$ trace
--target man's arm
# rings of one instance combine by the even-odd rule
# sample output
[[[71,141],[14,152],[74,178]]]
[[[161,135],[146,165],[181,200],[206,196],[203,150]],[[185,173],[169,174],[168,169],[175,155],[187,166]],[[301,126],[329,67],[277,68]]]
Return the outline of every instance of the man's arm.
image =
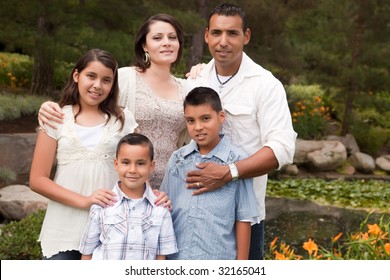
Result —
[[[230,171],[229,166],[225,165],[220,165],[208,162],[209,163],[201,163],[197,164],[198,170],[195,170],[188,172],[186,180],[187,184],[187,188],[192,188],[197,189],[193,192],[194,196],[202,193],[213,191],[220,188],[224,185],[232,180],[232,177]],[[271,148],[265,146],[249,157],[236,162],[235,164],[238,170],[239,178],[251,178],[263,175],[277,168],[278,166],[278,162]],[[198,183],[199,181],[200,188],[198,188]]]
[[[236,234],[237,254],[236,260],[248,260],[249,256],[250,245],[251,233],[251,223],[249,222],[245,222],[237,221],[235,222]]]

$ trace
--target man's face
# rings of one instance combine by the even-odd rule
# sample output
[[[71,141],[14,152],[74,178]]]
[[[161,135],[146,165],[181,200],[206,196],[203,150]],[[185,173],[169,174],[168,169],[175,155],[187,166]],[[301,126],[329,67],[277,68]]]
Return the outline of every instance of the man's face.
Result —
[[[245,45],[249,43],[250,37],[250,30],[243,31],[243,23],[241,17],[237,15],[233,16],[226,16],[215,14],[210,18],[209,27],[205,32],[205,40],[208,45],[209,50],[215,61],[217,68],[219,74],[226,76],[234,74],[238,69],[241,62],[243,49]]]

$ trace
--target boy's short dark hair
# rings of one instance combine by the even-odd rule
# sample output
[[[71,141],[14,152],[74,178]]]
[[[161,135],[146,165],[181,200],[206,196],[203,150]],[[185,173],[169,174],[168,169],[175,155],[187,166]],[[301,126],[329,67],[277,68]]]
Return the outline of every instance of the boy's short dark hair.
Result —
[[[118,157],[118,155],[120,148],[123,144],[147,146],[149,148],[149,152],[151,160],[155,159],[154,158],[154,148],[152,142],[144,135],[137,133],[131,133],[126,135],[120,139],[117,145],[116,153],[116,157]]]
[[[217,92],[211,88],[207,87],[196,87],[188,93],[184,100],[183,104],[184,108],[185,109],[187,105],[197,106],[200,105],[207,104],[211,105],[212,109],[218,112],[222,111],[222,106],[220,98]]]

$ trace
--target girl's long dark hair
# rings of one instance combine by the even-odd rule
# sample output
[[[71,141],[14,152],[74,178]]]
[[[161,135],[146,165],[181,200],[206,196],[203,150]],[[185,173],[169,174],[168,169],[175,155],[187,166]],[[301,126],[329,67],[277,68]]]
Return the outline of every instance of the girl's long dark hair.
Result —
[[[103,102],[99,104],[99,108],[103,113],[107,114],[108,118],[106,123],[106,125],[112,116],[116,117],[121,123],[120,131],[123,129],[124,121],[124,117],[123,112],[118,105],[119,94],[118,77],[118,64],[114,57],[108,52],[103,50],[97,49],[91,49],[79,59],[70,74],[68,81],[63,90],[61,98],[59,102],[60,107],[67,105],[79,105],[79,110],[75,116],[75,120],[79,114],[82,110],[79,97],[78,85],[74,82],[73,75],[76,70],[80,73],[87,67],[90,62],[96,61],[100,62],[105,66],[113,70],[114,75],[114,79],[112,87],[110,92],[107,98]]]

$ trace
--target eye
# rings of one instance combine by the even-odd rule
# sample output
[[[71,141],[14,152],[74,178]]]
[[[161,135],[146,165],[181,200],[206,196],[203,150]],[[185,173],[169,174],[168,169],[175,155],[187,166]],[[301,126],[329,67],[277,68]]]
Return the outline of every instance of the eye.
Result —
[[[111,84],[112,82],[112,80],[108,78],[107,79],[103,79],[103,82],[107,84]]]
[[[206,116],[201,119],[206,122],[210,120],[210,117]]]
[[[185,121],[189,124],[193,124],[194,122],[195,121],[191,119],[188,119]]]

